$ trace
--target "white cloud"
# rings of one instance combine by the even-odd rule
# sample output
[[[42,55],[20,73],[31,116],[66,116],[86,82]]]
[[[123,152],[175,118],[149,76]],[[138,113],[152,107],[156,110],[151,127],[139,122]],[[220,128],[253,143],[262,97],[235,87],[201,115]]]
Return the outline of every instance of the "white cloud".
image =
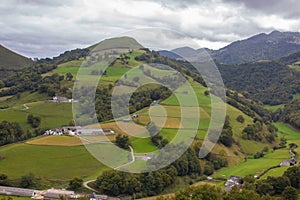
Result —
[[[290,17],[297,11],[292,8],[290,13],[286,9],[283,14],[281,11],[276,13],[280,6],[279,2],[270,7],[265,14],[261,8],[266,4],[258,3],[241,3],[234,0],[211,0],[194,0],[180,1],[162,0],[158,1],[150,0],[117,0],[113,1],[95,0],[60,1],[58,0],[51,1],[35,0],[9,0],[0,5],[0,43],[16,51],[31,57],[40,57],[53,56],[57,55],[63,51],[78,47],[85,47],[93,44],[105,38],[117,35],[124,32],[138,28],[153,27],[157,27],[169,29],[180,32],[189,36],[199,43],[203,47],[214,48],[219,48],[233,41],[251,36],[260,32],[268,32],[273,29],[277,29],[285,31],[299,31],[299,24],[297,18]],[[186,43],[190,45],[187,40],[176,41],[165,38],[165,42],[152,40],[152,46],[157,46],[161,45],[162,48],[169,48]],[[150,45],[150,41],[146,41],[146,37],[143,38],[144,42]]]

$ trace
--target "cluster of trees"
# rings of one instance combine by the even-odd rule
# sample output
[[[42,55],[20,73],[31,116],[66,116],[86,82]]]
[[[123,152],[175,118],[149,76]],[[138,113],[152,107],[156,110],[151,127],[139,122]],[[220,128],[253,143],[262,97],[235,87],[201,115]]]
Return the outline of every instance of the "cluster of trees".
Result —
[[[262,151],[256,152],[254,155],[254,159],[256,159],[264,157],[265,153],[269,151],[268,147],[266,147],[268,146],[264,147]]]
[[[126,99],[129,99],[129,112],[132,113],[142,109],[142,108],[150,106],[154,100],[164,99],[170,96],[173,93],[165,87],[155,85],[155,87],[150,86],[150,87],[145,86],[138,89],[128,98],[128,94],[115,95],[112,102],[111,95],[113,86],[112,84],[107,87],[97,88],[96,93],[95,104],[95,108],[98,120],[100,122],[109,120],[113,118],[111,107],[111,103],[114,103],[115,108],[121,107],[115,110],[119,113],[115,113],[115,117],[119,117],[123,116],[127,114],[124,109],[124,105],[127,105]],[[87,109],[93,102],[89,102],[91,99],[84,97],[88,96],[92,96],[93,89],[86,87],[80,89],[80,94],[76,95],[81,99],[79,99],[82,115],[94,117],[93,116],[94,111]],[[80,120],[76,120],[81,123],[85,123],[84,121],[80,122]],[[90,119],[83,119],[88,121]]]
[[[14,122],[11,122],[3,121],[0,124],[0,146],[3,145],[16,142],[22,140],[29,138],[31,135],[24,134],[22,129],[18,123]]]
[[[147,52],[139,56],[135,57],[135,60],[139,61],[143,61],[147,63],[158,63],[164,65],[166,65],[174,69],[178,72],[182,74],[184,76],[186,75],[191,77],[192,78],[197,82],[198,82],[204,86],[206,86],[206,84],[204,80],[191,63],[184,61],[178,61],[162,56],[157,52],[153,51],[149,51],[149,49],[143,49]]]
[[[161,77],[158,77],[156,76],[152,73],[153,69],[159,68],[163,68],[160,65],[152,64],[152,68],[145,69],[144,65],[142,65],[138,68],[142,70],[143,74],[150,77],[155,80],[159,83],[163,84],[163,85],[167,86],[173,90],[174,90],[183,85],[186,81],[186,79],[178,72],[173,73],[170,77],[170,75]],[[170,72],[172,72],[171,70]]]
[[[288,200],[298,200],[298,191],[296,190],[300,188],[300,167],[292,167],[285,172],[283,176],[277,177],[269,177],[263,180],[256,180],[252,175],[246,176],[243,180],[243,187],[242,189],[235,187],[229,191],[225,191],[220,188],[216,186],[209,185],[205,185],[197,187],[190,187],[182,190],[175,194],[175,196],[161,197],[157,198],[160,200],[237,200],[235,199],[244,200],[252,199],[261,200],[285,199]]]
[[[152,144],[158,147],[158,148],[162,148],[169,143],[168,139],[164,138],[163,137],[159,132],[160,131],[158,127],[156,126],[154,122],[150,122],[146,127],[146,128],[149,133],[151,140]]]
[[[227,102],[229,104],[236,108],[237,108],[247,115],[253,118],[257,118],[257,117],[261,118],[262,121],[266,123],[272,121],[272,114],[269,110],[265,109],[261,103],[254,100],[252,100],[248,99],[243,96],[239,95],[236,91],[226,90]]]
[[[75,191],[77,191],[81,189],[82,188],[83,180],[79,178],[75,177],[75,178],[69,181],[69,185],[68,189]]]
[[[128,149],[130,144],[129,137],[127,135],[123,135],[119,134],[116,136],[116,142],[115,140],[116,145],[120,147],[120,148],[127,149]]]
[[[16,142],[25,140],[43,134],[47,128],[42,128],[44,129],[39,128],[35,128],[35,129],[31,131],[27,130],[28,131],[24,132],[20,125],[16,122],[14,122],[2,121],[0,124],[0,146],[7,144],[14,143]]]
[[[31,125],[33,129],[34,128],[40,127],[39,126],[41,122],[41,118],[39,116],[35,116],[31,114],[30,113],[27,117],[27,123]]]
[[[52,63],[56,65],[57,65],[70,61],[75,60],[79,60],[77,59],[83,58],[89,55],[90,50],[88,48],[82,49],[77,48],[77,49],[72,50],[70,51],[66,51],[58,56],[57,57],[53,57],[53,59],[48,58],[42,59],[39,60],[38,63],[40,62],[45,63]]]
[[[22,176],[21,177],[19,181],[15,182],[16,181],[11,181],[9,180],[7,175],[5,174],[0,174],[0,185],[3,186],[9,186],[25,188],[32,188],[38,185],[39,184],[39,180],[37,179],[33,173],[29,173]]]
[[[219,142],[223,144],[228,147],[231,147],[234,141],[233,138],[233,134],[229,116],[226,116],[224,124],[223,129],[219,138]]]
[[[287,104],[285,106],[283,109],[280,108],[273,113],[273,117],[275,121],[279,121],[279,120],[290,124],[296,128],[300,128],[300,99],[296,99]]]
[[[53,70],[56,69],[59,64],[84,57],[88,55],[89,51],[88,49],[76,49],[71,51],[67,51],[52,59],[48,58],[38,60],[36,63],[29,67],[24,68],[16,70],[11,73],[11,69],[2,69],[1,74],[1,81],[4,83],[1,85],[9,88],[0,92],[0,96],[14,95],[26,91],[32,91],[30,92],[38,91],[42,93],[46,93],[51,96],[56,93],[67,93],[67,88],[61,88],[61,81],[64,80],[64,76],[55,75],[43,77],[40,75]],[[70,82],[73,78],[73,75],[69,72],[66,76],[66,80]]]
[[[252,176],[248,176],[244,178],[244,185],[246,189],[250,189],[253,190],[262,196],[269,196],[282,195],[286,198],[284,199],[294,200],[298,199],[298,194],[297,189],[299,189],[300,187],[300,167],[296,166],[289,168],[284,172],[283,176],[277,177],[268,177],[267,179],[261,180],[255,180]]]
[[[227,158],[225,152],[221,152],[218,154],[210,153],[204,158],[205,160],[205,164],[203,173],[206,175],[209,175],[214,174],[212,173],[216,170],[222,169],[220,168],[228,166],[228,163]]]
[[[242,132],[244,134],[243,137],[245,139],[251,139],[257,141],[261,141],[265,140],[270,143],[274,142],[277,136],[276,134],[277,130],[277,129],[273,124],[269,123],[265,125],[264,124],[264,123],[256,118],[254,120],[254,124],[248,124],[247,127],[244,128]],[[265,127],[266,125],[266,129]]]
[[[96,187],[102,192],[109,195],[116,196],[123,194],[128,194],[130,195],[135,194],[135,197],[138,198],[145,196],[151,196],[160,194],[166,187],[171,185],[175,180],[177,176],[183,176],[196,174],[200,174],[201,172],[200,164],[195,152],[190,148],[182,157],[167,167],[157,171],[149,172],[141,174],[132,174],[119,171],[110,170],[105,172],[99,177],[97,179],[96,183]]]
[[[36,72],[34,68],[29,68],[27,71],[23,72],[19,72],[11,76],[4,80],[3,81],[8,89],[2,90],[0,92],[0,96],[14,95],[19,94],[25,91],[44,93],[51,97],[55,95],[56,94],[63,94],[67,96],[71,97],[71,93],[68,88],[64,87],[62,83],[64,80],[68,81],[72,81],[73,77],[72,73],[68,73],[66,77],[63,75],[54,74],[50,76],[48,76],[42,77],[41,74]]]

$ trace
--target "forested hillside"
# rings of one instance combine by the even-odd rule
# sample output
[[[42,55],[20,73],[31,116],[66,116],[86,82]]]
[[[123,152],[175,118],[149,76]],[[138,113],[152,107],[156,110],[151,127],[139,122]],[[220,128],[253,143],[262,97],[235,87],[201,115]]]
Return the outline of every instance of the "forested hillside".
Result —
[[[249,98],[263,102],[264,104],[275,105],[285,103],[287,103],[293,99],[293,95],[300,92],[300,73],[290,68],[286,65],[280,63],[276,61],[266,61],[262,62],[256,62],[237,65],[227,65],[217,64],[220,71],[226,87],[236,90],[241,93],[245,96]]]

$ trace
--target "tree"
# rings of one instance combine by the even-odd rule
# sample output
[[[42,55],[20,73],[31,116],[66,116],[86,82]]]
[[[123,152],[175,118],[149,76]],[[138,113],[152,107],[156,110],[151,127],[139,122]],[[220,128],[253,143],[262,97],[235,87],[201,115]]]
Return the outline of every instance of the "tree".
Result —
[[[270,183],[266,181],[260,181],[256,182],[256,192],[260,194],[261,195],[266,195],[268,194],[273,195],[275,193],[274,188],[271,184],[272,183]]]
[[[83,180],[79,178],[75,178],[71,180],[70,179],[69,185],[69,189],[74,190],[76,191],[80,189],[83,183]]]
[[[243,116],[241,115],[239,115],[236,119],[238,122],[243,123],[244,123],[245,120]]]
[[[224,124],[223,129],[220,136],[219,141],[220,142],[226,146],[229,147],[231,147],[233,143],[233,136],[232,138],[233,134],[232,129],[230,122],[230,120],[229,116],[226,116]]]
[[[204,172],[203,173],[208,176],[213,174],[214,170],[212,163],[208,161],[205,165],[204,168]]]
[[[8,178],[6,174],[0,174],[0,185],[4,185],[4,186],[8,185]]]
[[[282,194],[285,198],[287,200],[297,200],[298,198],[298,194],[297,190],[293,187],[289,186],[287,186],[284,190]]]
[[[27,118],[27,123],[32,124],[30,125],[34,128],[40,127],[39,126],[41,122],[41,118],[38,116],[34,116],[31,114],[29,114]]]
[[[296,166],[289,168],[284,172],[284,176],[286,176],[290,181],[292,187],[299,189],[300,187],[300,167]]]
[[[116,142],[117,146],[122,147],[120,148],[128,149],[130,144],[129,137],[125,135],[118,134],[116,137]]]
[[[276,194],[282,194],[282,193],[287,186],[290,186],[290,182],[288,178],[286,176],[283,176],[279,177],[269,177],[267,178],[267,182],[273,186],[275,193]]]
[[[72,74],[68,72],[67,74],[66,72],[66,79],[67,81],[71,81],[73,79],[73,75]]]
[[[29,188],[33,186],[34,186],[34,182],[35,178],[34,174],[30,173],[29,174],[22,176],[21,179],[20,186],[23,188]]]
[[[262,199],[255,191],[244,189],[240,190],[239,188],[235,187],[226,195],[224,196],[227,196],[223,199],[230,200],[244,200],[253,199],[258,200]]]
[[[1,79],[0,82],[0,89],[4,87],[5,87],[5,85],[3,81]]]

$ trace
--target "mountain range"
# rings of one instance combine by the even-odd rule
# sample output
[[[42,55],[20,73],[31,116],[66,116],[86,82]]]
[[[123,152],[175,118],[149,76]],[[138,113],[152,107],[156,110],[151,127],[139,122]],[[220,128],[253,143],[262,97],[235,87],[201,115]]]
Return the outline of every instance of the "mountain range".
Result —
[[[189,47],[183,47],[171,50],[170,52],[166,51],[159,51],[162,55],[175,59],[181,57],[177,55],[179,55],[188,58],[192,55],[198,54],[205,50],[210,54],[213,59],[220,63],[227,64],[238,64],[252,62],[262,60],[275,60],[293,53],[300,51],[300,32],[284,32],[274,31],[269,34],[263,33],[259,34],[244,40],[236,41],[218,50],[212,50],[205,48],[197,49],[193,49]]]

